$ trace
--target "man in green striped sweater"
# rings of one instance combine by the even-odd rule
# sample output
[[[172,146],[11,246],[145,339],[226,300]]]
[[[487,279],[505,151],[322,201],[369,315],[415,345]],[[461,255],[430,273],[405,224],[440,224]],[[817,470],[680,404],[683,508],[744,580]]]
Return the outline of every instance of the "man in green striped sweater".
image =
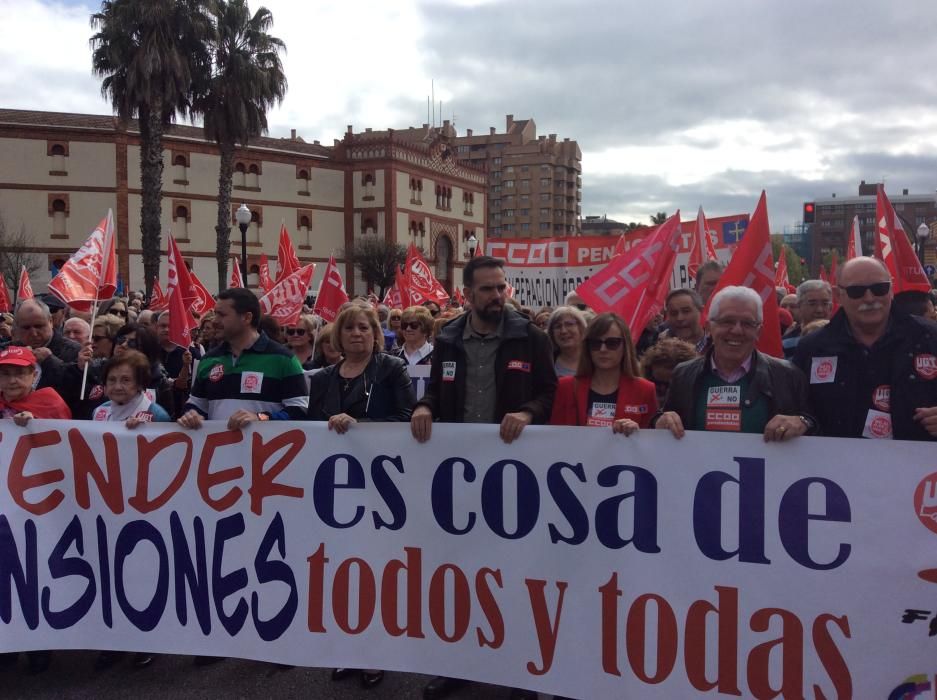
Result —
[[[220,292],[215,310],[215,331],[224,342],[205,355],[199,365],[185,409],[177,423],[186,428],[199,428],[204,420],[227,420],[228,429],[242,429],[253,421],[280,420],[298,420],[304,418],[308,407],[308,390],[301,366],[289,350],[268,338],[259,328],[260,308],[258,299],[249,289],[233,288]]]

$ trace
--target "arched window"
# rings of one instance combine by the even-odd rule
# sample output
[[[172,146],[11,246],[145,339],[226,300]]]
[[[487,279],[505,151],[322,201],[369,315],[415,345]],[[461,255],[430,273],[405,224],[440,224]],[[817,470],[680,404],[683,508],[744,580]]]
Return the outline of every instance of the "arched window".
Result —
[[[376,234],[376,227],[373,219],[368,218],[363,220],[362,225],[362,234],[367,235]]]
[[[183,205],[179,205],[175,208],[174,217],[174,233],[177,238],[182,239],[189,239],[188,231],[189,211],[187,207]]]
[[[234,187],[242,187],[246,186],[246,168],[243,162],[236,163],[232,183]]]
[[[248,237],[251,242],[260,243],[260,239],[262,222],[259,211],[253,210],[251,214],[251,222],[248,231]]]
[[[187,182],[187,159],[185,154],[177,154],[173,156],[172,169],[173,180],[175,184],[182,184]]]
[[[301,215],[299,218],[298,225],[300,241],[306,246],[311,246],[311,242],[310,238],[311,234],[311,218],[307,215]]]
[[[310,175],[308,169],[303,168],[298,170],[297,175],[297,193],[301,195],[309,195],[309,189]]]
[[[66,168],[66,159],[68,155],[68,150],[66,144],[62,143],[53,143],[48,145],[47,155],[51,158],[50,169],[50,175],[61,176],[67,175]]]
[[[55,199],[52,203],[53,235],[58,236],[67,236],[66,225],[67,209],[66,202],[61,199]]]
[[[256,163],[252,163],[248,169],[246,182],[248,187],[259,188],[259,180],[260,168]]]
[[[371,173],[366,173],[363,177],[363,181],[364,193],[363,198],[366,200],[373,200],[374,196],[375,176]]]

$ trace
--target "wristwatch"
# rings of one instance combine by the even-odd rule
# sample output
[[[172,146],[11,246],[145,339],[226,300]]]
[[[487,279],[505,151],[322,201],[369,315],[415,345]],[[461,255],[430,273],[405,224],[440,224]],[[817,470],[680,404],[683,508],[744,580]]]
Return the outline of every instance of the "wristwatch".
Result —
[[[797,416],[805,427],[807,432],[811,431],[815,428],[816,424],[812,419],[802,414]]]

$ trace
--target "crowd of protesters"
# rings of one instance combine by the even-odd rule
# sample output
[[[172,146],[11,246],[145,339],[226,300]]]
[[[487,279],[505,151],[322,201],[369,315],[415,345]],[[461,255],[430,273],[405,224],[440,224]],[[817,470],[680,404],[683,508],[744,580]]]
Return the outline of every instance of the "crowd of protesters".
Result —
[[[358,298],[345,304],[332,324],[306,310],[295,325],[285,327],[262,315],[257,297],[247,289],[229,289],[218,294],[215,308],[201,317],[187,349],[169,342],[169,315],[148,310],[141,293],[106,301],[93,318],[70,310],[49,295],[22,302],[13,315],[0,315],[0,415],[24,426],[31,419],[84,419],[122,422],[129,430],[147,421],[175,421],[184,429],[198,429],[205,420],[225,420],[230,429],[243,429],[254,421],[319,420],[340,435],[365,422],[406,421],[416,441],[431,441],[433,422],[497,424],[504,442],[518,440],[528,424],[592,426],[627,437],[655,427],[687,441],[692,430],[756,433],[768,441],[786,442],[805,434],[837,437],[930,440],[937,438],[937,327],[933,297],[925,293],[894,294],[889,270],[877,259],[859,256],[842,265],[836,289],[823,280],[806,280],[792,293],[776,292],[786,361],[755,349],[766,322],[762,298],[748,287],[718,286],[722,268],[714,261],[699,268],[694,289],[671,290],[660,314],[636,335],[615,313],[596,313],[573,294],[559,308],[527,309],[509,298],[502,260],[478,255],[464,266],[464,308],[454,301],[391,310],[371,298]],[[377,686],[385,676],[379,669],[334,669],[333,680],[356,677],[364,688]],[[428,700],[447,697],[465,681],[438,676],[424,690]],[[417,400],[407,371],[422,364],[431,369],[425,394]],[[50,652],[28,653],[29,669],[38,673],[50,665]],[[105,651],[97,661],[99,669],[115,664],[123,655]],[[153,662],[152,654],[136,654],[131,663],[142,666]],[[515,689],[512,698],[536,697],[536,693]]]

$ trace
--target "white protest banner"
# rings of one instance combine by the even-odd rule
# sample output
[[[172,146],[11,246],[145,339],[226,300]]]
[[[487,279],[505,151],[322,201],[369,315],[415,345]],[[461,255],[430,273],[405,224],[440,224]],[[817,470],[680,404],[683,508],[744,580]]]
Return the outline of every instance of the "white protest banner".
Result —
[[[302,665],[369,667],[462,677],[578,697],[681,698],[722,695],[729,697],[901,698],[937,672],[931,623],[937,610],[937,463],[932,444],[804,438],[785,444],[766,444],[756,435],[689,433],[679,442],[663,431],[644,431],[627,439],[603,429],[530,427],[510,446],[497,439],[498,426],[435,424],[431,441],[417,445],[404,424],[358,425],[341,437],[321,423],[256,424],[242,433],[215,422],[191,432],[153,423],[132,432],[106,423],[33,421],[28,428],[0,427],[0,651],[89,647],[242,657]]]
[[[555,307],[563,304],[566,296],[608,263],[614,253],[619,236],[582,236],[572,237],[517,239],[488,239],[486,246],[486,254],[505,260],[505,271],[508,283],[516,289],[515,298],[521,304],[535,309],[547,306]],[[743,236],[749,219],[747,213],[708,219],[707,224],[717,255],[722,262],[727,262],[735,246]],[[681,222],[682,232],[681,243],[671,280],[671,287],[693,287],[687,272],[690,251],[697,224],[696,218]],[[657,229],[650,227],[627,233],[624,245],[626,251]]]

